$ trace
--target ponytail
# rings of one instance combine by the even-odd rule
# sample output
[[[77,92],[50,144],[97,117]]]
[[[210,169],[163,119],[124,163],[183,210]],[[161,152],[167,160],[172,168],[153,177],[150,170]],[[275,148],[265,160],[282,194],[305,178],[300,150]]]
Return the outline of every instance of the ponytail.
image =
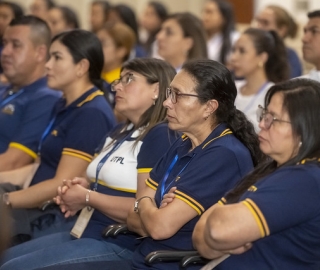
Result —
[[[247,147],[250,152],[253,162],[254,166],[256,166],[265,159],[265,155],[261,151],[259,147],[259,141],[253,125],[246,117],[243,112],[239,111],[235,107],[229,114],[227,121],[227,123],[235,136]]]
[[[273,49],[269,50],[271,51],[266,51],[268,54],[268,59],[265,65],[265,69],[267,76],[268,80],[273,82],[276,83],[288,80],[289,79],[290,69],[288,64],[287,55],[287,51],[285,46],[283,42],[274,30],[269,32],[270,33],[273,39],[274,43]]]

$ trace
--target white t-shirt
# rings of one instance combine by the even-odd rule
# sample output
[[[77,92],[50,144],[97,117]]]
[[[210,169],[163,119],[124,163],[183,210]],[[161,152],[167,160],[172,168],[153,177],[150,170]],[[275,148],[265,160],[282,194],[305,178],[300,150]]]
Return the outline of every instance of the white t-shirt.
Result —
[[[131,192],[136,192],[137,186],[137,157],[141,147],[142,141],[138,142],[135,148],[132,147],[135,142],[134,138],[138,137],[144,129],[139,129],[134,132],[128,140],[124,141],[119,148],[115,150],[107,160],[103,166],[99,174],[99,183],[101,181],[108,187],[113,189]],[[96,171],[98,164],[105,155],[112,149],[113,145],[105,150],[102,150],[99,154],[89,165],[87,169],[87,174],[90,179],[95,179]],[[104,148],[111,143],[113,139],[111,137],[107,137],[106,142],[105,140]]]
[[[313,69],[308,73],[310,74],[303,75],[297,78],[301,78],[312,79],[316,81],[320,82],[320,70],[317,70]]]
[[[220,54],[222,46],[223,41],[221,33],[217,33],[211,38],[207,41],[208,54],[208,58],[212,60],[219,61],[220,61]],[[234,31],[234,32],[231,33],[231,41],[232,45],[234,44],[239,37],[240,36],[239,32]]]
[[[240,90],[246,83],[246,81],[242,80],[240,81],[235,81],[235,82],[238,92],[235,102],[235,105],[237,109],[241,111],[247,116],[248,120],[252,122],[257,133],[260,131],[259,124],[257,120],[256,113],[259,104],[260,105],[264,106],[264,99],[266,94],[269,89],[274,83],[270,82],[266,83],[258,92],[257,94],[251,95],[242,95]]]

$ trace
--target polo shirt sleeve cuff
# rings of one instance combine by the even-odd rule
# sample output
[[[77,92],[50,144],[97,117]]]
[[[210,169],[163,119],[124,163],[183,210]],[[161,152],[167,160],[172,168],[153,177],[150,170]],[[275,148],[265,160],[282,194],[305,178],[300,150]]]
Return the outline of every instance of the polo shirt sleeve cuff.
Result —
[[[159,183],[157,183],[153,180],[151,178],[147,178],[149,179],[146,179],[146,185],[154,190],[157,190],[158,184]]]
[[[223,205],[225,205],[227,202],[225,198],[224,197],[222,198],[218,201],[218,204]]]
[[[198,214],[198,215],[202,215],[203,214],[205,210],[203,206],[198,202],[186,194],[178,190],[177,190],[173,193],[175,193],[175,197],[185,202],[186,203],[195,210]]]
[[[138,173],[151,173],[149,172],[153,169],[151,168],[139,168],[138,171]]]
[[[20,150],[32,157],[34,159],[38,158],[37,157],[37,154],[33,151],[27,147],[21,144],[15,142],[11,142],[9,145],[9,147],[15,148]]]
[[[63,155],[67,155],[79,158],[84,160],[90,163],[92,161],[93,157],[93,156],[87,153],[77,150],[69,148],[64,148],[62,152]]]
[[[257,223],[258,226],[260,231],[261,237],[262,238],[267,236],[270,235],[270,231],[268,225],[264,216],[257,205],[256,206],[255,202],[248,198],[241,202],[249,209]]]

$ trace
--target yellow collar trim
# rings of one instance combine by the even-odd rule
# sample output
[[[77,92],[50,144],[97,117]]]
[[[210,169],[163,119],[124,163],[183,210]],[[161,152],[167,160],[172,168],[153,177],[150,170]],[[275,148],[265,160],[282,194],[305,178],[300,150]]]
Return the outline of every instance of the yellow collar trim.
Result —
[[[77,107],[81,107],[84,104],[94,99],[95,97],[103,95],[102,96],[105,94],[100,90],[98,90],[89,95],[86,99],[82,101],[78,104],[77,103]]]

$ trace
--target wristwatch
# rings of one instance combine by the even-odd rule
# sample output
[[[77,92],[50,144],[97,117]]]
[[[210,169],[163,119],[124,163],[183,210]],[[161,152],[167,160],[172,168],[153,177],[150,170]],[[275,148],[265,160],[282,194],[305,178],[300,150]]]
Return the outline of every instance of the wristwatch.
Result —
[[[11,207],[11,204],[9,200],[9,193],[7,192],[8,193],[4,193],[2,196],[3,203],[8,207]]]

